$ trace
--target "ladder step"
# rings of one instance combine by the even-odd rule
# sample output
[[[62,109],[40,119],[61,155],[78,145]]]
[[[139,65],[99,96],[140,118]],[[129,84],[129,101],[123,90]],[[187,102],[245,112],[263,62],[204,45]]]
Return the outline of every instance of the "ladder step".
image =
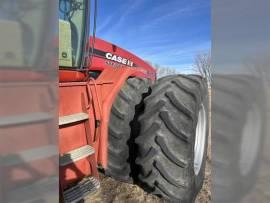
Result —
[[[12,154],[8,154],[5,156],[0,157],[0,165],[5,166],[11,166],[28,163],[31,162],[38,160],[47,159],[51,157],[59,155],[58,154],[58,148],[54,145],[46,145],[48,146],[43,146],[35,148],[32,148]]]
[[[99,188],[100,188],[100,183],[96,178],[92,177],[87,177],[73,187],[70,188],[64,191],[64,202],[67,203],[76,203],[81,200],[85,199],[88,195],[94,192]]]
[[[35,181],[23,186],[17,186],[19,187],[8,191],[6,191],[5,195],[4,202],[9,203],[16,203],[21,202],[19,203],[40,202],[56,202],[59,198],[57,191],[59,183],[59,177],[53,176],[49,177],[47,177],[43,179]]]
[[[79,148],[66,153],[61,156],[59,162],[60,166],[65,166],[71,163],[73,163],[86,157],[91,155],[95,153],[95,152],[94,148],[88,145],[84,146]]]
[[[18,115],[4,116],[0,116],[0,127],[8,127],[16,125],[22,125],[31,124],[35,123],[48,121],[51,119],[53,119],[53,115],[49,113],[43,112],[33,112],[35,113],[22,114]]]
[[[73,123],[89,119],[89,117],[87,113],[76,113],[78,114],[73,114],[65,116],[59,117],[59,126]]]

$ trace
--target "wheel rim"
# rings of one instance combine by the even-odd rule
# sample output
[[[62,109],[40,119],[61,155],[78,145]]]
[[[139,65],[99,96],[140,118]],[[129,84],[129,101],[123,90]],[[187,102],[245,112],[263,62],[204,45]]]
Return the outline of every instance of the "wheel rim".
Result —
[[[241,146],[240,163],[240,171],[241,175],[246,176],[250,171],[254,165],[256,160],[259,149],[261,137],[262,129],[262,122],[260,112],[257,106],[256,105],[252,105],[249,112],[247,113],[246,122],[243,129],[242,134]]]
[[[205,108],[203,104],[202,104],[198,115],[198,119],[196,129],[195,141],[194,150],[194,169],[195,175],[198,175],[200,171],[203,161],[204,153],[205,149],[205,145],[207,128],[207,120]]]

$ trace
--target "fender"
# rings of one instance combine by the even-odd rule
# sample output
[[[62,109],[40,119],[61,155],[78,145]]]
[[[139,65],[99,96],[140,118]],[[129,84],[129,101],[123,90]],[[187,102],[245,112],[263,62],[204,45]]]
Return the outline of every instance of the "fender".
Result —
[[[118,93],[126,81],[130,77],[137,77],[148,78],[152,81],[156,81],[156,70],[150,64],[133,54],[111,43],[98,38],[96,38],[95,41],[94,49],[90,49],[92,56],[91,66],[87,68],[92,71],[100,71],[100,74],[97,79],[90,82],[91,86],[91,92],[96,92],[93,97],[93,101],[95,112],[92,113],[96,115],[96,120],[100,120],[98,126],[95,126],[96,130],[96,136],[97,138],[94,146],[96,150],[96,157],[97,161],[103,168],[107,168],[108,156],[108,130],[111,108],[116,97]],[[93,41],[92,37],[90,37],[90,43]]]
[[[117,69],[109,68],[104,70],[95,82],[101,88],[96,88],[101,91],[97,94],[100,97],[95,97],[92,99],[100,101],[94,101],[94,103],[101,102],[100,123],[99,129],[100,131],[99,136],[96,142],[95,148],[97,153],[97,161],[103,168],[107,168],[108,156],[108,129],[111,109],[114,101],[118,93],[129,77],[133,77],[135,75],[139,75],[143,76],[141,70],[137,69],[132,69],[127,67],[123,67],[125,68]],[[97,104],[95,109],[100,109]]]
[[[102,166],[103,168],[107,168],[108,158],[108,129],[111,109],[114,101],[119,92],[126,81],[130,77],[148,77],[144,73],[142,68],[135,69],[127,67],[117,69],[111,68],[107,68],[103,70],[97,79],[91,79],[91,78],[87,80],[87,76],[83,73],[78,71],[70,70],[59,70],[60,100],[62,102],[67,98],[71,97],[76,98],[80,97],[81,91],[87,98],[88,108],[88,112],[90,117],[89,121],[90,129],[89,136],[90,134],[89,140],[91,140],[91,144],[95,149],[95,154],[96,162]],[[61,91],[65,86],[69,86],[69,88],[73,88],[73,92],[65,92]],[[75,103],[74,108],[81,105]],[[73,102],[77,101],[75,98]]]

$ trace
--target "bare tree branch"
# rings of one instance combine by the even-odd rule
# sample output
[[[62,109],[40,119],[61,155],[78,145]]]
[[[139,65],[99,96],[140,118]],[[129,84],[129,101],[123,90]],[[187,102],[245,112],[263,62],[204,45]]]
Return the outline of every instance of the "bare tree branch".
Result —
[[[193,68],[195,72],[199,73],[202,76],[207,79],[208,83],[211,84],[212,78],[212,74],[211,57],[211,53],[209,50],[208,52],[200,53],[195,56]]]

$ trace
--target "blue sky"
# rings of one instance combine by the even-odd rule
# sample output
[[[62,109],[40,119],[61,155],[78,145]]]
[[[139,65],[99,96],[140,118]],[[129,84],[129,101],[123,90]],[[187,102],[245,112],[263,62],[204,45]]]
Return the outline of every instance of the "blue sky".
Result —
[[[208,50],[211,46],[210,41],[210,18],[210,0],[98,0],[97,36],[103,39],[111,42],[134,53],[145,60],[158,64],[178,69],[180,72],[190,68],[193,62],[194,56],[198,53]]]

